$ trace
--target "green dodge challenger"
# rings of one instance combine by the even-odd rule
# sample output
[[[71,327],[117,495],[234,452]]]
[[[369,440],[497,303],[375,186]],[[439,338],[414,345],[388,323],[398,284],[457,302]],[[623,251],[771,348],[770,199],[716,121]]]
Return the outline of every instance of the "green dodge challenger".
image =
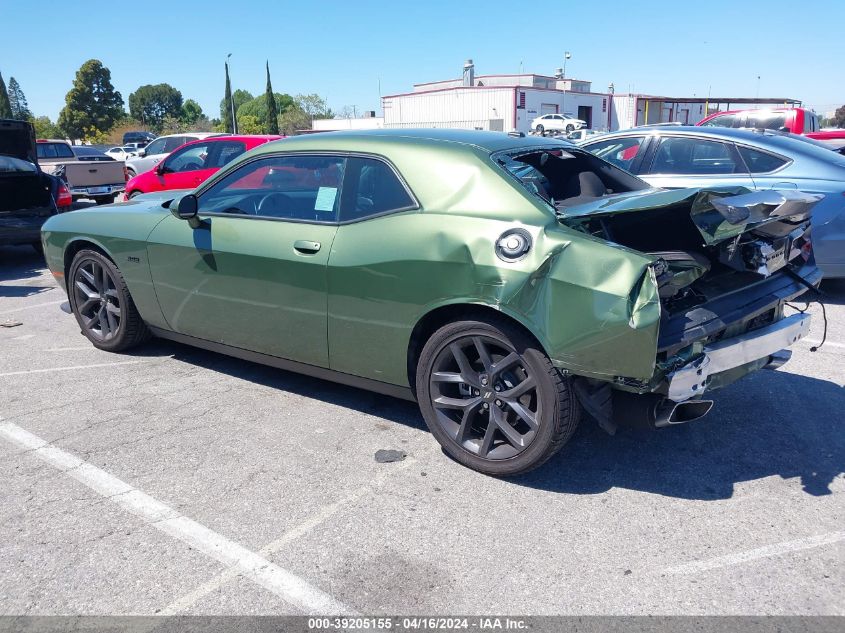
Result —
[[[810,214],[817,197],[795,192],[728,190],[655,190],[635,177],[564,141],[459,130],[383,130],[367,132],[326,133],[268,143],[232,162],[196,190],[143,195],[125,203],[53,216],[43,227],[42,240],[49,269],[65,290],[83,334],[98,348],[119,353],[156,336],[287,369],[417,401],[432,434],[456,461],[485,473],[503,476],[524,472],[548,460],[571,436],[584,410],[610,432],[618,423],[662,427],[702,417],[713,404],[702,396],[757,369],[782,363],[789,355],[784,349],[809,331],[809,314],[784,315],[784,303],[819,284],[810,238]]]

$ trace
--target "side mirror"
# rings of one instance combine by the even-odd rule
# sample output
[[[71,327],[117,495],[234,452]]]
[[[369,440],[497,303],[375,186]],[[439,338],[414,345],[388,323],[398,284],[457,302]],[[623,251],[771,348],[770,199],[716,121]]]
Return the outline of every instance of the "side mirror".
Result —
[[[144,148],[140,148],[137,152],[137,156],[141,157],[145,157],[146,155],[146,151]]]
[[[170,206],[171,213],[177,218],[181,220],[186,220],[194,229],[202,225],[201,220],[197,217],[198,209],[198,201],[196,196],[192,194],[187,194],[181,198],[172,202]]]

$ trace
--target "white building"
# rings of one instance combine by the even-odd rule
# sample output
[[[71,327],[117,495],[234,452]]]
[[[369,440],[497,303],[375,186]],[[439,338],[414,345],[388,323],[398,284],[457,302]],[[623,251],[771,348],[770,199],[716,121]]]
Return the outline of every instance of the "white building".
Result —
[[[418,127],[439,127],[528,132],[533,119],[547,113],[568,113],[586,121],[589,128],[599,130],[625,129],[639,125],[674,121],[692,125],[704,118],[707,114],[723,109],[742,109],[752,106],[769,106],[800,105],[799,101],[780,98],[717,98],[685,97],[676,98],[639,94],[616,94],[609,92],[593,92],[589,81],[565,78],[560,68],[554,76],[531,74],[475,75],[472,59],[466,61],[462,78],[415,84],[412,92],[382,96],[383,124],[385,128]]]
[[[355,130],[376,129],[384,127],[384,117],[374,117],[374,112],[371,112],[372,116],[366,116],[358,118],[348,118],[314,119],[312,122],[312,132],[322,131]]]
[[[584,120],[594,129],[608,129],[608,94],[592,93],[590,82],[557,76],[526,74],[474,76],[474,67],[470,59],[465,66],[464,78],[413,85],[413,92],[382,97],[385,127],[440,127],[529,132],[532,119],[547,113],[571,113]]]

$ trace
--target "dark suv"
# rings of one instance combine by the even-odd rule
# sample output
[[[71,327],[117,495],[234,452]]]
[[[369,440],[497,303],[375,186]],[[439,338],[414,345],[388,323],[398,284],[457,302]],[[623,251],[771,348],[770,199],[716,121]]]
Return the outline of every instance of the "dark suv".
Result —
[[[53,195],[58,180],[42,172],[37,161],[35,134],[32,125],[25,121],[0,119],[0,245],[32,244],[39,251],[41,246],[40,229],[47,218],[57,213]]]
[[[137,144],[138,148],[144,147],[157,137],[150,132],[140,131],[130,131],[123,134],[123,144],[124,146],[131,143]]]

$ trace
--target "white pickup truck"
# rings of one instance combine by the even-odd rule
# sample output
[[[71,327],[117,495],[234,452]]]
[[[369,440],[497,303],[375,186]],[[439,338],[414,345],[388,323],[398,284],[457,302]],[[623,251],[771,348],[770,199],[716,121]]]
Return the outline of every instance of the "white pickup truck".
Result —
[[[124,191],[127,178],[124,161],[117,161],[108,157],[104,160],[92,159],[86,156],[81,158],[75,155],[71,146],[66,140],[38,140],[36,144],[38,162],[44,172],[60,177],[67,182],[74,200],[81,198],[91,198],[98,204],[106,204],[114,201],[115,195]]]

